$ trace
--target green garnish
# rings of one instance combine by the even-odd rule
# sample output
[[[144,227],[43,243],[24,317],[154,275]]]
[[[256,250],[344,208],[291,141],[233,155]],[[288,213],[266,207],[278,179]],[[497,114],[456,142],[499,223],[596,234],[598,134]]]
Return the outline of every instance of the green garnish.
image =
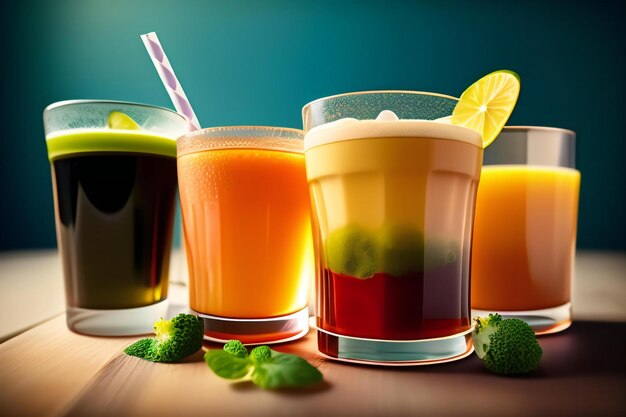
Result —
[[[253,364],[249,357],[243,358],[239,358],[224,350],[210,350],[205,353],[204,359],[216,375],[226,379],[241,379],[245,377],[249,377],[250,371]]]
[[[251,351],[250,356],[253,362],[258,363],[263,362],[269,359],[271,359],[272,355],[272,351],[268,346],[262,345],[264,346],[259,346],[255,348]]]
[[[243,355],[241,348],[245,349],[239,340],[231,340],[225,345],[223,350],[210,350],[205,353],[204,359],[211,370],[220,377],[227,379],[250,380],[255,384],[264,389],[292,388],[306,386],[321,382],[323,378],[321,373],[304,359],[299,356],[277,352],[266,346],[259,346],[255,348],[248,354]]]
[[[142,339],[126,348],[124,351],[128,355],[154,362],[176,362],[192,354],[201,349],[204,331],[202,320],[194,315],[184,314],[180,314],[170,320],[160,320],[155,323],[154,328],[156,334],[156,338],[150,338]]]
[[[238,340],[230,340],[224,345],[223,350],[238,358],[244,358],[248,357],[248,352],[244,345]]]
[[[502,375],[510,375],[527,373],[537,368],[541,359],[543,351],[537,340],[535,333],[527,323],[518,319],[504,319],[498,314],[490,314],[487,318],[475,317],[476,326],[472,333],[472,337],[476,353],[490,371]]]
[[[145,338],[147,339],[142,339],[126,348],[124,351],[128,355],[137,357],[144,358],[149,355],[150,351],[154,350],[154,345],[156,344],[156,340],[152,338]]]

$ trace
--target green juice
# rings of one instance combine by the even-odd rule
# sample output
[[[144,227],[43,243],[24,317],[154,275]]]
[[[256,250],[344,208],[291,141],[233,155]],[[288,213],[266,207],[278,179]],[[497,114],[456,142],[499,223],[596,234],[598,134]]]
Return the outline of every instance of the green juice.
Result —
[[[76,129],[76,130],[56,132],[47,136],[46,140],[49,160],[53,161],[58,158],[87,153],[98,152],[128,152],[140,154],[148,154],[176,158],[176,143],[174,139],[141,131],[104,129]]]

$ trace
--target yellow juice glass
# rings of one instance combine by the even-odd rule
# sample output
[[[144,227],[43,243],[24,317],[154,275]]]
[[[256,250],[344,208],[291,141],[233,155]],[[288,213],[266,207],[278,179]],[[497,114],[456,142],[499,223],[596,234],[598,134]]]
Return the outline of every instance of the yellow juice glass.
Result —
[[[580,172],[574,169],[574,132],[558,129],[530,127],[509,127],[504,129],[497,141],[485,151],[485,165],[482,170],[477,198],[472,251],[472,272],[471,295],[473,314],[482,315],[496,311],[506,317],[518,317],[528,322],[538,334],[558,332],[571,324],[570,303],[575,251],[577,214],[580,180]]]

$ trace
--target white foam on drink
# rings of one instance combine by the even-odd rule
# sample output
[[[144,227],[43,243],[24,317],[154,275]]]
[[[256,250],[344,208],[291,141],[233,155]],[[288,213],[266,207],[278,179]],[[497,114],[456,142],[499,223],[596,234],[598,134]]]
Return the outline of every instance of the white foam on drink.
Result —
[[[395,121],[399,120],[399,119],[396,114],[392,111],[388,110],[384,110],[379,113],[379,114],[376,119],[376,121]]]
[[[455,140],[468,143],[482,148],[482,137],[478,132],[464,127],[450,124],[450,117],[433,120],[399,119],[395,113],[389,110],[383,110],[375,120],[359,120],[351,118],[346,118],[315,127],[306,133],[304,141],[305,150],[328,143],[356,139],[395,137],[426,138],[434,138]]]

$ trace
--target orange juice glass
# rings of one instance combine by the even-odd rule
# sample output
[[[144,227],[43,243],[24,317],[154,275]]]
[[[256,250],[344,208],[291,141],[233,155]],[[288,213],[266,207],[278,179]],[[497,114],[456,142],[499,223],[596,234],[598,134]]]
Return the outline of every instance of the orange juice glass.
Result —
[[[309,198],[304,165],[302,131],[275,127],[224,127],[206,129],[182,136],[177,143],[179,184],[184,234],[189,270],[190,308],[205,320],[205,339],[221,342],[237,338],[247,344],[268,343],[295,339],[308,333],[307,289],[314,273]]]
[[[538,334],[557,332],[571,326],[571,287],[573,278],[580,174],[574,167],[574,133],[563,129],[528,127],[508,127],[503,130],[498,140],[485,151],[485,160],[478,190],[473,236],[471,298],[473,314],[482,315],[496,311],[506,317],[516,317],[527,321]]]

